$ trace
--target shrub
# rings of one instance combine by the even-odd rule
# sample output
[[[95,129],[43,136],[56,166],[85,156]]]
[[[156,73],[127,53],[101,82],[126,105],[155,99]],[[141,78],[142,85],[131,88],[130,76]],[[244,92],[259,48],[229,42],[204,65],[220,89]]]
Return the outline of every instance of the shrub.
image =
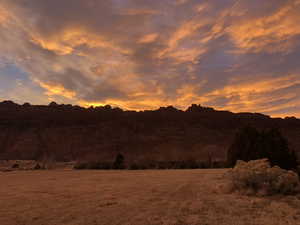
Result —
[[[43,169],[42,165],[41,167],[39,163],[37,163],[33,168],[34,170],[38,170]]]
[[[237,160],[245,160],[243,161],[255,160],[263,158],[268,158],[270,161],[272,167],[276,165],[284,169],[297,169],[297,161],[296,157],[295,152],[290,150],[287,141],[281,134],[278,129],[273,129],[265,131],[260,132],[256,129],[252,127],[246,127],[238,132],[234,141],[228,151],[227,163],[229,167],[233,167]]]
[[[139,170],[140,168],[138,164],[134,162],[135,163],[130,164],[129,169],[132,170]]]
[[[87,169],[87,163],[83,162],[76,162],[73,167],[73,169],[81,170],[82,169]]]
[[[138,162],[134,162],[130,164],[129,167],[130,170],[142,170],[149,169],[149,167],[145,166],[147,165],[136,163]]]
[[[16,164],[13,164],[11,168],[16,169],[20,167],[19,164],[15,163]]]
[[[119,153],[116,157],[116,158],[113,165],[113,169],[124,169],[125,167],[124,161],[124,157],[123,155]]]
[[[79,170],[86,169],[100,169],[107,170],[112,169],[113,166],[112,163],[107,162],[91,161],[89,162],[79,162],[75,163],[74,167],[72,168],[75,169]]]
[[[88,162],[87,164],[87,168],[85,169],[106,169],[104,170],[108,169],[111,169],[112,167],[111,163],[107,162],[99,162],[95,161],[97,162]]]
[[[230,180],[231,186],[233,190],[239,191],[245,194],[271,195],[278,194],[294,194],[300,192],[300,184],[298,175],[295,172],[282,169],[277,166],[271,167],[268,159],[260,159],[246,162],[239,160],[234,168],[229,171],[227,175]]]

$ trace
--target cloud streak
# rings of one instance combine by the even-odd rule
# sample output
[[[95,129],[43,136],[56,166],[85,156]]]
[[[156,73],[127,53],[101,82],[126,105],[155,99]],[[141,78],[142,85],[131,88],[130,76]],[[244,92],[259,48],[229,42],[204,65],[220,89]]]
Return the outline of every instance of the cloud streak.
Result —
[[[298,61],[300,54],[300,9],[300,0],[250,1],[223,0],[219,1],[190,0],[186,1],[114,0],[99,1],[95,0],[82,1],[78,0],[0,0],[0,57],[11,62],[26,74],[25,78],[30,85],[39,86],[45,99],[68,102],[87,106],[92,105],[110,104],[129,109],[153,109],[163,105],[173,105],[180,108],[185,108],[192,103],[196,103],[227,110],[261,112],[276,116],[294,115],[300,117],[300,66]],[[4,96],[13,96],[17,99],[23,100],[15,91]],[[30,91],[37,104],[42,102],[33,96],[39,92]],[[16,85],[14,90],[21,88]]]

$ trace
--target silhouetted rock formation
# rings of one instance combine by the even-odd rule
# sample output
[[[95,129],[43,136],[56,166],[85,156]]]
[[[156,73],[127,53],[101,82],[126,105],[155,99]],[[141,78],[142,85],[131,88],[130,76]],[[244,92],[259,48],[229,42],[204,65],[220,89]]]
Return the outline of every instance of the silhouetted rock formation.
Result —
[[[21,106],[10,101],[0,102],[0,159],[50,159],[63,161],[76,160],[87,160],[91,159],[109,161],[113,161],[116,154],[121,152],[127,162],[139,160],[178,161],[200,159],[213,162],[222,160],[226,160],[226,153],[234,138],[236,131],[247,125],[253,126],[260,130],[267,128],[279,128],[284,136],[288,139],[291,148],[298,151],[300,144],[300,120],[295,118],[288,118],[284,119],[278,118],[273,119],[265,115],[254,113],[233,113],[226,111],[217,111],[212,108],[203,107],[199,105],[192,105],[185,111],[179,110],[171,106],[161,108],[157,110],[148,110],[139,112],[133,111],[127,111],[109,106],[84,108],[79,106],[63,105],[51,103],[47,106],[35,106],[28,103]]]
[[[202,107],[201,105],[193,104],[185,111],[188,112],[192,112],[196,113],[203,112],[213,112],[214,110],[213,108],[207,107]]]

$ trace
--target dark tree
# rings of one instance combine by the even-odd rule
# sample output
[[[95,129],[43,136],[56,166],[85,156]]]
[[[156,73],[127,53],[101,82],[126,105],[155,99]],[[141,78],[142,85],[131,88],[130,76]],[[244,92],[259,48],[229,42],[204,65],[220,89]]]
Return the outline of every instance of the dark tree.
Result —
[[[123,169],[125,168],[124,161],[124,157],[123,155],[119,153],[116,157],[116,158],[113,165],[113,169]]]
[[[273,129],[267,130],[260,132],[256,129],[252,127],[245,127],[237,133],[234,141],[228,151],[227,159],[227,163],[229,167],[233,167],[237,160],[242,160],[246,161],[259,159],[264,158],[268,158],[272,166],[276,165],[284,169],[297,169],[297,161],[296,157],[295,152],[290,150],[288,145],[288,141],[284,138],[278,129]]]

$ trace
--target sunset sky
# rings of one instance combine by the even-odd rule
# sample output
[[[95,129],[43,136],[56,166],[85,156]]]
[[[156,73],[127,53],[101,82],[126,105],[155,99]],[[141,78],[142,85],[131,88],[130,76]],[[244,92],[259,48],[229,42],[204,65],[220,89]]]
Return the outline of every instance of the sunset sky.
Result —
[[[192,103],[238,112],[261,112],[275,117],[293,116],[300,117],[300,0],[120,0],[0,0],[0,101],[7,99],[20,103],[29,102],[33,104],[47,104],[51,101],[67,104],[77,104],[83,106],[110,104],[121,108],[138,110],[151,109],[169,105],[185,110]]]

